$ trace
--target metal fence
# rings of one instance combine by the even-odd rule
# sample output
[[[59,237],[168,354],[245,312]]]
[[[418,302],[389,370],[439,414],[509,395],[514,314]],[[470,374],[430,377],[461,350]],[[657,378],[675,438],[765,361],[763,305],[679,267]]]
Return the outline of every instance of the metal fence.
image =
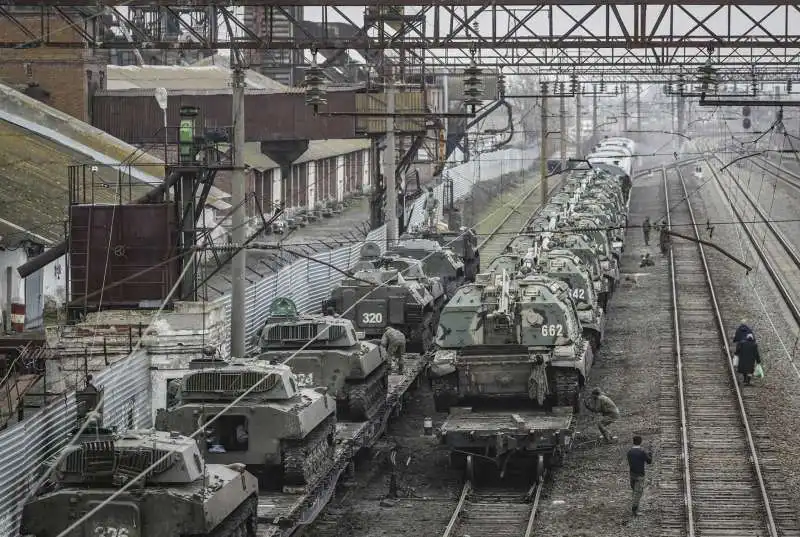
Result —
[[[17,536],[22,501],[35,480],[42,463],[55,455],[68,439],[76,424],[76,401],[74,392],[61,397],[32,417],[0,433],[0,535]],[[249,340],[264,323],[270,303],[276,296],[286,296],[294,300],[302,312],[320,311],[322,302],[342,277],[341,273],[324,264],[302,259],[251,285],[246,292],[246,335]],[[118,362],[96,376],[94,383],[105,391],[103,410],[104,426],[122,429],[151,427],[151,394],[149,360],[145,352],[138,352]],[[520,172],[531,164],[532,153],[514,149],[486,154],[483,160],[455,167],[445,172],[454,181],[454,195],[457,200],[464,197],[476,182],[494,180],[505,174]],[[342,270],[349,269],[358,258],[362,244],[358,243],[321,254],[314,257]],[[385,247],[385,226],[370,232],[366,239]],[[416,201],[410,224],[422,222],[424,197]],[[228,329],[230,321],[230,294],[219,299],[224,305]],[[226,339],[222,353],[229,353],[230,341]],[[442,185],[436,189],[438,199],[442,199]]]
[[[56,455],[67,439],[76,422],[76,402],[74,393],[71,393],[53,402],[35,415],[0,433],[0,511],[0,535],[17,536],[22,502],[37,479],[38,470],[44,461]]]
[[[290,297],[301,311],[307,313],[320,311],[323,300],[329,296],[331,289],[342,279],[343,274],[323,264],[306,259],[301,259],[285,267],[278,273],[270,275],[250,286],[246,292],[245,332],[249,347],[253,337],[266,320],[268,308],[273,299],[279,296]],[[508,149],[485,154],[482,159],[451,168],[443,173],[453,180],[454,199],[458,200],[466,196],[476,182],[493,180],[510,173],[519,173],[533,164],[534,152],[515,149]],[[358,258],[362,244],[354,244],[312,257],[343,270],[348,270]],[[424,196],[416,201],[409,223],[415,226],[423,221]],[[386,233],[383,226],[370,232],[365,240],[375,242],[384,250]],[[230,324],[230,294],[217,299],[224,304],[226,323]],[[434,190],[439,200],[443,199],[443,187],[440,183]],[[230,351],[230,340],[226,339],[222,346],[223,355]],[[438,211],[441,218],[442,204]]]

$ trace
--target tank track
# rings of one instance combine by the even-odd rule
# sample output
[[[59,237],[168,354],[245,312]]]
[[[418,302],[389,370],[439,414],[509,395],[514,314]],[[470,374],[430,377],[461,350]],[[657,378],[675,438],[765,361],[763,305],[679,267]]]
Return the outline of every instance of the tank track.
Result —
[[[458,388],[456,384],[456,372],[440,378],[431,378],[430,383],[433,393],[435,410],[438,412],[448,412],[451,406],[455,406],[458,402]]]
[[[210,532],[190,537],[256,537],[257,525],[257,512],[258,500],[255,496],[247,499],[240,505],[225,519],[215,528]]]
[[[580,411],[580,392],[581,388],[579,371],[575,369],[557,368],[553,368],[552,379],[552,387],[556,406],[571,406],[576,413]]]
[[[348,384],[345,387],[346,400],[341,402],[341,413],[337,408],[337,413],[341,419],[346,419],[352,421],[367,421],[376,415],[386,400],[388,393],[388,384],[389,366],[384,363],[363,381],[358,383]]]
[[[308,484],[312,484],[326,472],[333,460],[335,452],[335,418],[332,414],[321,423],[302,440],[282,440],[283,482],[284,487],[302,487]]]

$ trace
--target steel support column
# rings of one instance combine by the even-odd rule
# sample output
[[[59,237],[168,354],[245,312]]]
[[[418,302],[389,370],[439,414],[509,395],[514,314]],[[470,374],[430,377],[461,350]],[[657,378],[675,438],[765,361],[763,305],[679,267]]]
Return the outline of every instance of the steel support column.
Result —
[[[560,165],[562,171],[566,169],[567,155],[567,140],[566,117],[566,97],[562,91],[559,100],[559,107],[560,133],[559,137],[560,143]]]
[[[547,171],[547,160],[548,156],[547,151],[548,124],[547,111],[548,89],[547,82],[541,82],[541,116],[540,139],[540,156],[541,206],[544,207],[547,201],[548,184]]]
[[[232,241],[234,245],[243,245],[247,238],[246,227],[246,190],[244,166],[245,128],[245,111],[244,106],[245,72],[241,65],[237,64],[233,70],[233,97],[232,101],[233,137],[234,168],[231,181],[231,202],[233,206],[232,225]],[[245,278],[246,264],[246,249],[244,247],[234,255],[232,262],[231,331],[231,356],[238,358],[243,358],[245,354],[245,296],[246,282]]]

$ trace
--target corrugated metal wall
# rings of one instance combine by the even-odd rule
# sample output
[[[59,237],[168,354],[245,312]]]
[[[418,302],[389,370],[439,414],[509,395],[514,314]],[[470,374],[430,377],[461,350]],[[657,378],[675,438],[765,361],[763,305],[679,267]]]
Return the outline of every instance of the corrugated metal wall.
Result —
[[[71,430],[75,428],[76,408],[74,393],[70,393],[66,397],[58,399],[34,416],[0,433],[0,502],[0,535],[13,536],[18,534],[19,518],[22,502],[35,482],[37,475],[36,471],[45,460],[55,455],[66,441]]]
[[[28,420],[0,433],[0,535],[17,535],[20,503],[32,481],[35,469],[62,446],[75,425],[75,396],[71,392]],[[264,323],[269,305],[276,296],[288,296],[296,302],[299,309],[305,312],[319,312],[323,300],[329,295],[332,286],[340,281],[342,274],[327,266],[304,259],[296,262],[250,286],[246,292],[246,335],[249,340]],[[132,426],[142,428],[151,426],[151,392],[148,356],[143,352],[138,352],[95,376],[95,384],[105,390],[104,424],[124,430]],[[482,161],[454,167],[444,172],[453,178],[455,199],[463,198],[476,182],[491,180],[505,174],[520,171],[533,162],[534,152],[523,153],[519,150],[505,150],[484,155]],[[348,269],[358,258],[362,244],[353,244],[315,257],[342,270]],[[385,247],[385,226],[370,232],[367,239]],[[416,201],[411,223],[415,224],[422,221],[423,198]],[[224,304],[226,319],[230,323],[230,295],[218,299]],[[222,353],[229,352],[230,344],[227,340]],[[436,194],[441,197],[441,185]]]

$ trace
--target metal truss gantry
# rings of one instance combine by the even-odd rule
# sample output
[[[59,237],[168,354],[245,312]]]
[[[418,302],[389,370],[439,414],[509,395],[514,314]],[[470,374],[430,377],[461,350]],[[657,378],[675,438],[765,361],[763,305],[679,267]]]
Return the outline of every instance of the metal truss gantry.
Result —
[[[712,60],[721,73],[753,72],[753,67],[778,79],[792,75],[792,65],[800,62],[800,4],[782,0],[734,2],[695,1],[654,4],[647,2],[596,2],[589,0],[545,0],[534,6],[515,0],[505,0],[502,5],[488,1],[464,0],[455,6],[440,0],[422,2],[329,0],[289,0],[323,22],[316,31],[291,16],[292,10],[271,0],[240,0],[235,7],[224,7],[206,0],[100,0],[87,7],[87,0],[12,0],[4,7],[0,0],[0,17],[11,20],[19,30],[14,36],[0,35],[0,47],[11,48],[45,46],[69,47],[212,50],[229,48],[287,50],[386,50],[396,57],[409,54],[421,55],[425,68],[447,72],[460,70],[469,63],[473,49],[481,66],[502,68],[505,73],[532,72],[539,74],[582,74],[642,76],[670,76],[680,71],[694,71],[708,60],[708,47],[713,47]],[[264,9],[268,21],[280,16],[294,24],[293,38],[271,39],[256,35],[241,21],[242,5]],[[166,25],[150,25],[145,31],[127,16],[131,7],[152,11],[177,20],[185,37],[179,40],[166,36]],[[345,37],[327,22],[344,21],[356,29]],[[109,19],[125,27],[126,37],[114,36],[108,29]],[[193,16],[216,22],[198,26],[190,22]]]

